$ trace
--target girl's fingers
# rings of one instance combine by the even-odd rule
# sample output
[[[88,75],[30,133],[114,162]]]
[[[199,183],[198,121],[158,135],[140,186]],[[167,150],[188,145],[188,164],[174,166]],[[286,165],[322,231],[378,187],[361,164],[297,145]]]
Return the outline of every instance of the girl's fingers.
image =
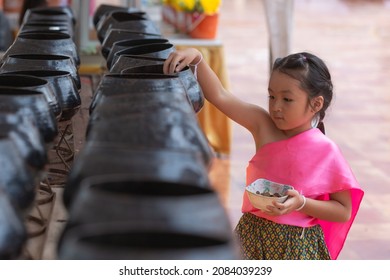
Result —
[[[266,211],[265,211],[267,214],[275,216],[275,215],[279,215],[281,214],[281,210],[283,210],[279,208],[274,206],[267,206],[266,209]]]
[[[169,74],[171,74],[179,72],[191,63],[191,62],[194,58],[193,55],[190,50],[186,50],[188,51],[176,51],[171,53],[166,60],[163,67],[164,73]]]
[[[182,61],[178,62],[176,67],[175,70],[176,72],[180,72],[186,65],[187,67],[187,65],[184,61],[183,59]]]
[[[175,53],[171,53],[168,57],[164,63],[163,70],[165,74],[172,74],[178,72],[184,68],[185,66],[185,65],[184,61],[181,61],[182,57]]]
[[[175,68],[175,64],[173,64],[174,57],[173,54],[170,54],[164,63],[163,68],[163,72],[166,74],[170,74],[174,73]]]
[[[294,196],[299,195],[299,192],[295,190],[289,190],[285,193],[289,196]]]
[[[174,72],[180,72],[186,65],[187,67],[186,59],[187,58],[180,55],[178,53],[174,58],[172,62],[172,65]]]

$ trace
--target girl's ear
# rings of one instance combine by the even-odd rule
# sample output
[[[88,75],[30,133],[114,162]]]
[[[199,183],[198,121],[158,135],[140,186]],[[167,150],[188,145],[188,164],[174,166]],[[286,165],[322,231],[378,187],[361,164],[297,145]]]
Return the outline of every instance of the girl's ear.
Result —
[[[311,100],[311,107],[314,111],[314,113],[315,113],[319,112],[322,108],[324,103],[324,99],[323,96],[318,96],[312,99]]]

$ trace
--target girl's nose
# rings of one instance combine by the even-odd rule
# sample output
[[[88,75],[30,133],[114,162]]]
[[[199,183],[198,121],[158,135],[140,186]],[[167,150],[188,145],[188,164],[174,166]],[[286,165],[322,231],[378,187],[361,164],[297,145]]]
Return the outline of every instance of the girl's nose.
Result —
[[[274,101],[273,103],[272,101],[271,107],[272,111],[276,112],[280,112],[281,110],[281,106],[280,102],[279,102],[275,100]]]

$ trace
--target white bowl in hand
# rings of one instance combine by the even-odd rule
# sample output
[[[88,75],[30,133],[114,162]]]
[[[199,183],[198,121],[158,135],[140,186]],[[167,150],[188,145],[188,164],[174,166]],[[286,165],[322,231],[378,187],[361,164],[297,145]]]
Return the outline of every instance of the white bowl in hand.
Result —
[[[268,205],[273,205],[273,201],[277,201],[283,203],[289,196],[285,194],[289,190],[294,188],[289,185],[277,183],[264,179],[258,179],[252,183],[245,188],[249,199],[251,203],[255,208],[265,211]]]

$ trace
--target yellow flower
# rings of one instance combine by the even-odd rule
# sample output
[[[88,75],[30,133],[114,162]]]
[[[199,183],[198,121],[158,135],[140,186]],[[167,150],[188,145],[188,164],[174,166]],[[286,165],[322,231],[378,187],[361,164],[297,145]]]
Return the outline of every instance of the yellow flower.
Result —
[[[202,7],[204,13],[209,14],[213,14],[219,11],[219,8],[221,4],[221,0],[197,0],[200,2],[200,6]]]
[[[196,1],[197,0],[178,0],[179,5],[183,10],[188,11],[193,11],[195,7]]]
[[[218,12],[221,5],[222,0],[166,0],[166,2],[170,3],[175,9],[180,11],[195,12],[210,14],[214,14]]]
[[[182,11],[183,10],[181,6],[181,0],[165,0],[165,4],[167,4],[171,6],[176,10],[178,11]]]

